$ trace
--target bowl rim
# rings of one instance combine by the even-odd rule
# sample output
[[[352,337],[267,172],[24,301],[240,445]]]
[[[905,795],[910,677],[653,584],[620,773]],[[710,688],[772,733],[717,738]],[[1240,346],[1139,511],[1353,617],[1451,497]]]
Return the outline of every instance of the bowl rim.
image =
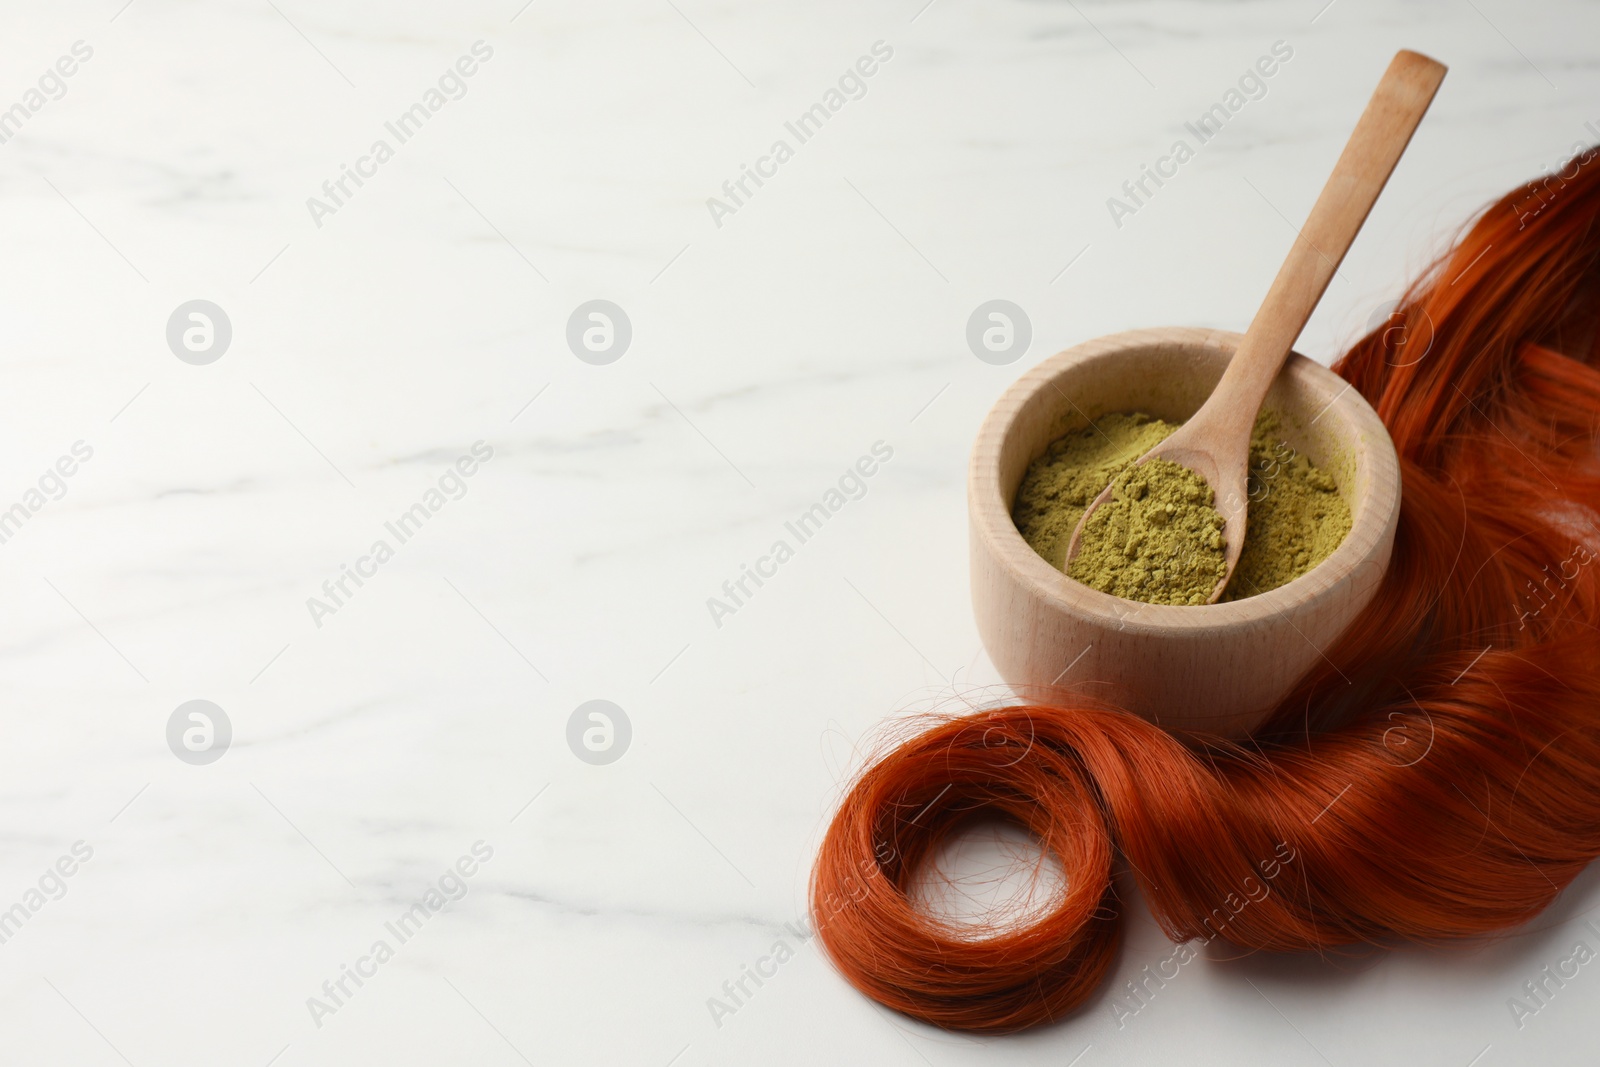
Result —
[[[1292,351],[1281,373],[1293,375],[1331,399],[1317,419],[1330,414],[1366,447],[1355,448],[1356,470],[1363,474],[1366,490],[1351,530],[1333,553],[1306,574],[1265,593],[1232,602],[1192,606],[1150,604],[1118,597],[1077,582],[1042,559],[1024,539],[1012,519],[1011,504],[1001,493],[999,471],[1002,448],[1024,406],[1074,364],[1128,350],[1177,343],[1233,351],[1244,336],[1238,332],[1198,327],[1157,327],[1118,332],[1089,340],[1054,354],[1023,373],[1000,396],[983,419],[973,446],[968,472],[969,508],[975,533],[983,538],[990,553],[1032,597],[1121,630],[1156,634],[1274,626],[1337,593],[1356,571],[1380,554],[1398,522],[1400,499],[1399,461],[1391,439],[1379,416],[1354,387],[1327,367]]]

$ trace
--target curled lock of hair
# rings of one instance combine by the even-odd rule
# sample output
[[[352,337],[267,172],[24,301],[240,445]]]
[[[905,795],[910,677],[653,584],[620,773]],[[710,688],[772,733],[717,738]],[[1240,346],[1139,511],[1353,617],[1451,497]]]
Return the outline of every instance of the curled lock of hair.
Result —
[[[1165,932],[1176,941],[1218,937],[1243,948],[1287,951],[1472,936],[1505,929],[1533,917],[1600,852],[1600,566],[1589,565],[1600,551],[1600,150],[1590,148],[1557,174],[1516,189],[1483,212],[1459,242],[1410,288],[1387,324],[1361,339],[1333,367],[1377,409],[1401,457],[1402,506],[1393,559],[1375,600],[1249,740],[1184,743],[1132,714],[1080,703],[1009,706],[944,720],[886,752],[853,782],[825,836],[812,874],[812,916],[833,963],[861,992],[904,1014],[955,1030],[1012,1031],[1064,1017],[1096,990],[1114,959],[1121,929],[1112,867],[1121,859]],[[921,907],[911,890],[919,868],[976,813],[1007,820],[1031,833],[1067,876],[1043,914],[976,934]]]

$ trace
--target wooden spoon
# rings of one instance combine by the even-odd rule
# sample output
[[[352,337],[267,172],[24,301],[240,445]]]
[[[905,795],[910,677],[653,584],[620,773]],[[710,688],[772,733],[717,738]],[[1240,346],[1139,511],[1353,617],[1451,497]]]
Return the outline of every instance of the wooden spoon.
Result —
[[[1212,394],[1198,411],[1177,430],[1136,462],[1160,457],[1196,471],[1215,491],[1215,506],[1224,518],[1225,575],[1211,593],[1207,603],[1217,602],[1237,566],[1246,533],[1248,451],[1253,425],[1264,397],[1427,110],[1448,68],[1419,53],[1403,50],[1397,53],[1376,89],[1263,302]],[[1076,557],[1089,515],[1113,495],[1109,484],[1087,508],[1069,543],[1067,561]]]

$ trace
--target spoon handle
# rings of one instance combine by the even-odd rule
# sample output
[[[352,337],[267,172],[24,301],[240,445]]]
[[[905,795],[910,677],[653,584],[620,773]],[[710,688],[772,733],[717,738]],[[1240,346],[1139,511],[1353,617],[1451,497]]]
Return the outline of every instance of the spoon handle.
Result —
[[[1204,421],[1219,438],[1225,425],[1241,441],[1247,440],[1261,402],[1420,123],[1448,68],[1421,54],[1404,49],[1396,54],[1366,107],[1303,227],[1218,385],[1195,419]]]

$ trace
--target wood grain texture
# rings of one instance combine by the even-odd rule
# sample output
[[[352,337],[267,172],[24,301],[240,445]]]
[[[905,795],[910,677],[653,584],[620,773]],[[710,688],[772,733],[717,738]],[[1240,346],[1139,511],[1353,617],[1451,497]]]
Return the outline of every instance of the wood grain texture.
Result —
[[[1330,370],[1294,353],[1273,381],[1263,405],[1279,414],[1288,444],[1333,476],[1352,513],[1352,530],[1338,548],[1310,573],[1266,594],[1234,602],[1188,607],[1141,604],[1081,585],[1047,563],[1022,539],[1010,509],[1027,466],[1054,439],[1108,413],[1139,411],[1177,423],[1189,419],[1212,393],[1242,337],[1235,332],[1177,327],[1128,332],[1090,341],[1049,358],[1022,376],[997,402],[980,428],[971,457],[968,484],[972,596],[980,635],[1001,676],[1026,699],[1088,697],[1112,702],[1178,733],[1248,734],[1371,600],[1387,567],[1399,514],[1399,465],[1386,429],[1366,401]]]
[[[1250,434],[1264,397],[1382,191],[1447,73],[1445,66],[1416,52],[1402,51],[1395,56],[1361,116],[1311,212],[1227,368],[1208,399],[1186,424],[1137,461],[1163,458],[1196,471],[1214,490],[1216,507],[1224,520],[1225,576],[1212,591],[1210,602],[1217,602],[1233,573],[1243,547],[1248,505],[1247,480]],[[1076,557],[1089,513],[1111,498],[1109,486],[1088,506],[1069,544],[1067,559]]]

